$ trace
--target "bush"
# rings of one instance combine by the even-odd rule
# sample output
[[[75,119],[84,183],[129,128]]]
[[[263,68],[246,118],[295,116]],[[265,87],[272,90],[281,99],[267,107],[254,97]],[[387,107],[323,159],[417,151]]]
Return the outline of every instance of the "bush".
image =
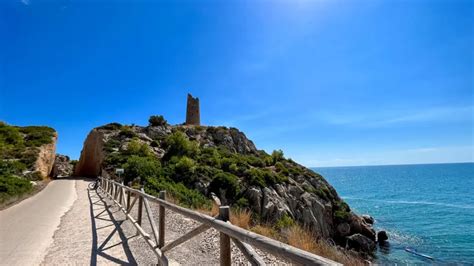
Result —
[[[273,163],[273,164],[277,164],[275,163],[284,159],[283,151],[281,150],[274,150],[271,155]]]
[[[0,175],[0,203],[3,203],[13,197],[18,197],[22,195],[31,191],[32,189],[32,184],[28,181],[12,175]]]
[[[150,177],[157,176],[161,175],[161,166],[158,160],[156,160],[150,157],[141,157],[134,155],[129,157],[127,161],[123,166],[125,171],[124,176],[124,180],[125,184],[135,179],[135,178],[139,177],[143,180]]]
[[[335,202],[334,207],[335,211],[334,212],[334,216],[337,220],[346,221],[350,218],[350,207],[343,201],[337,201],[339,202]]]
[[[167,147],[167,150],[163,158],[165,161],[170,159],[174,156],[179,156],[177,157],[185,156],[193,158],[199,153],[199,147],[197,143],[189,140],[187,136],[181,131],[177,131],[167,137],[165,142]]]
[[[23,163],[19,161],[15,161],[3,160],[0,159],[0,175],[18,175],[22,173],[22,171],[26,170],[26,165]]]
[[[261,170],[257,168],[250,168],[252,169],[248,169],[245,173],[246,179],[249,184],[252,185],[263,187],[267,186],[266,185],[265,179]]]
[[[38,147],[43,145],[52,143],[53,141],[52,139],[55,133],[55,130],[49,127],[43,126],[28,126],[26,127],[22,127],[20,128],[20,132],[26,135],[25,138],[25,145],[28,147]]]
[[[120,137],[131,138],[137,137],[137,134],[133,131],[131,127],[127,126],[122,126],[119,135]]]
[[[240,190],[239,186],[238,179],[237,177],[229,173],[219,173],[214,176],[214,177],[209,186],[209,191],[212,192],[216,193],[216,195],[220,196],[222,190],[224,193],[224,195],[227,200],[233,200]]]
[[[112,152],[120,147],[120,141],[117,140],[112,138],[106,142],[104,146],[104,150],[107,152]]]
[[[162,126],[167,125],[167,122],[162,115],[157,116],[155,115],[151,115],[148,121],[150,126]]]
[[[187,188],[186,186],[181,183],[175,183],[171,181],[166,180],[162,178],[148,178],[145,183],[145,191],[153,195],[158,196],[160,191],[167,190],[168,195],[177,200],[179,204],[185,207],[194,208],[210,208],[212,205],[211,201],[195,190]]]
[[[177,161],[174,165],[174,171],[173,180],[178,182],[182,182],[186,184],[190,184],[194,182],[195,181],[196,165],[195,161],[185,156],[182,157],[178,159],[173,159],[173,161],[177,160]]]
[[[122,128],[122,125],[119,123],[114,122],[112,123],[111,123],[98,127],[98,129],[113,130],[117,130]]]
[[[294,220],[286,213],[284,213],[284,215],[278,219],[276,223],[275,224],[275,228],[279,230],[289,227],[295,224]]]
[[[127,148],[127,149],[124,153],[128,155],[135,155],[143,157],[147,157],[152,155],[152,151],[151,153],[149,146],[145,143],[141,143],[138,139],[133,139],[128,143]]]

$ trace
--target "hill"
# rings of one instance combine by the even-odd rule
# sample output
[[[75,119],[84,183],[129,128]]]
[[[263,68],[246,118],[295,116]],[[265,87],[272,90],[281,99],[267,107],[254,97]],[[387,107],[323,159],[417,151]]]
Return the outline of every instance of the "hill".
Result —
[[[256,148],[253,142],[246,137],[244,133],[235,128],[180,125],[170,125],[161,117],[157,122],[151,119],[148,127],[122,125],[115,122],[93,129],[87,136],[75,174],[81,176],[107,176],[135,186],[143,186],[148,193],[156,194],[161,190],[165,190],[182,205],[195,208],[210,208],[211,203],[209,199],[212,194],[217,195],[223,203],[238,209],[250,210],[253,222],[281,227],[290,224],[297,223],[314,233],[318,238],[329,239],[342,246],[349,245],[359,251],[369,252],[374,249],[375,233],[371,226],[372,218],[359,216],[351,211],[350,207],[340,198],[335,190],[322,176],[284,156],[281,150],[274,151],[270,154]],[[115,173],[115,168],[125,168],[125,174],[119,177]]]

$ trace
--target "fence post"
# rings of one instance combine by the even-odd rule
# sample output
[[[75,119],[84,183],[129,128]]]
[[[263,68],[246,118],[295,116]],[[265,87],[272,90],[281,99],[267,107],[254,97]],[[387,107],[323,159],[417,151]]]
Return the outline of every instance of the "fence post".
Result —
[[[137,195],[139,196],[138,205],[138,215],[137,222],[141,227],[142,220],[142,216],[143,200],[143,196],[141,195]],[[141,192],[144,192],[143,187],[141,187]]]
[[[220,265],[223,266],[230,266],[231,264],[231,254],[230,237],[227,235],[221,232],[220,235]],[[219,207],[219,219],[225,222],[229,221],[229,206],[223,206]]]
[[[158,245],[160,248],[164,246],[165,242],[165,207],[160,204],[159,207],[159,241]],[[159,196],[160,199],[165,200],[166,200],[166,191],[160,191]]]
[[[131,195],[130,190],[127,189],[126,191],[127,197],[127,205],[126,210],[129,210],[130,206]],[[128,185],[128,187],[131,187],[131,182],[129,182]]]
[[[124,198],[125,195],[123,195],[123,191],[122,187],[119,187],[120,190],[119,191],[120,195],[119,193],[119,201],[122,206],[123,206],[123,202]],[[123,181],[121,183],[123,186]]]

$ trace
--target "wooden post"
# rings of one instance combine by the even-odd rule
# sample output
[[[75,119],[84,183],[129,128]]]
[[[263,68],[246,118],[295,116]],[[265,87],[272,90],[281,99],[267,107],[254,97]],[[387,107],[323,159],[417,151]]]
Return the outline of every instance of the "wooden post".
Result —
[[[142,215],[143,201],[143,197],[142,195],[138,195],[139,199],[138,204],[138,213],[137,222],[140,226],[142,222]],[[143,186],[141,189],[142,193],[143,191]]]
[[[231,252],[230,237],[227,235],[221,232],[220,235],[220,265],[223,266],[230,266],[231,264]],[[225,222],[229,221],[229,206],[223,206],[219,207],[219,219]]]
[[[119,200],[120,204],[123,205],[124,197],[126,195],[123,195],[123,188],[121,187],[119,187],[120,191],[118,192],[120,193]],[[123,186],[123,181],[121,183]]]
[[[162,248],[165,244],[165,208],[164,206],[160,204],[159,209],[159,240],[158,247]],[[160,199],[165,200],[166,200],[166,191],[160,191],[159,196]]]
[[[131,193],[127,188],[126,192],[127,196],[127,205],[126,210],[129,210],[130,208]],[[129,182],[128,184],[129,188],[131,186],[131,182]]]

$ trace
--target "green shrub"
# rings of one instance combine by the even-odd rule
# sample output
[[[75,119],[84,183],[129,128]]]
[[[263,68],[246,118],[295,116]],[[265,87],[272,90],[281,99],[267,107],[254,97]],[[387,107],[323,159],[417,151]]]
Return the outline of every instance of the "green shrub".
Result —
[[[26,170],[26,165],[23,163],[19,161],[4,160],[0,159],[0,175],[18,175],[22,173],[22,171]]]
[[[158,196],[160,191],[165,190],[172,197],[177,200],[179,204],[185,207],[194,208],[209,208],[212,206],[211,201],[195,190],[187,188],[186,186],[181,183],[175,183],[171,181],[160,178],[148,178],[145,183],[145,191],[153,195]]]
[[[161,166],[159,161],[153,158],[149,157],[141,157],[134,155],[129,157],[123,167],[125,171],[124,176],[124,180],[125,184],[139,177],[143,180],[150,177],[157,176],[161,175]]]
[[[271,155],[273,164],[277,164],[275,163],[284,159],[284,155],[282,150],[274,150]]]
[[[294,220],[286,213],[283,214],[277,221],[275,224],[275,228],[279,230],[285,228],[289,227],[295,224]]]
[[[247,198],[242,197],[240,198],[235,202],[234,206],[238,207],[239,208],[244,209],[249,207],[249,203]]]
[[[119,148],[121,143],[117,140],[112,138],[106,142],[104,146],[104,150],[107,152],[113,152],[114,150]]]
[[[190,184],[195,181],[196,165],[195,161],[185,156],[181,157],[181,159],[180,157],[174,166],[174,174],[173,179],[178,182],[182,182],[186,184]]]
[[[20,128],[20,132],[26,135],[25,138],[25,145],[28,147],[38,147],[43,145],[52,143],[53,141],[52,139],[55,133],[55,130],[49,127],[43,126],[28,126],[26,127],[22,127]]]
[[[119,123],[114,122],[112,123],[111,123],[98,127],[98,129],[113,130],[117,130],[122,128],[122,125]]]
[[[165,119],[162,115],[151,115],[148,121],[150,126],[162,126],[167,125],[167,121]]]
[[[238,179],[237,177],[229,173],[219,173],[214,176],[214,177],[209,186],[209,191],[212,192],[216,193],[216,195],[221,195],[220,191],[224,191],[225,195],[225,198],[230,200],[234,199],[237,194],[238,194],[240,190],[239,186]]]
[[[124,154],[129,155],[135,155],[143,157],[151,156],[152,154],[149,147],[146,143],[141,143],[138,139],[134,138],[128,143],[126,151],[125,150]]]
[[[37,148],[29,148],[27,149],[18,156],[21,158],[19,158],[22,163],[26,165],[27,168],[29,168],[33,166],[37,159],[38,154],[39,152]]]
[[[131,138],[137,137],[137,135],[133,130],[131,127],[127,126],[122,126],[119,135],[120,137]]]
[[[245,176],[248,184],[262,187],[265,187],[266,185],[265,179],[263,174],[261,170],[257,168],[250,168],[245,172]]]
[[[27,180],[11,175],[0,175],[0,203],[3,203],[13,197],[17,197],[21,196],[26,193],[30,192],[32,189],[32,184]]]
[[[245,157],[247,163],[255,167],[265,167],[266,165],[265,161],[260,158],[257,157],[252,155],[249,155]]]
[[[23,144],[23,138],[20,133],[20,130],[16,127],[10,126],[2,122],[0,122],[0,144],[0,148],[2,148],[2,146],[11,145],[16,146],[14,145],[19,145]]]
[[[334,213],[334,217],[339,220],[346,221],[350,218],[350,207],[343,201],[339,201],[334,203],[334,209],[335,209]]]
[[[170,159],[174,156],[185,156],[193,158],[199,153],[199,147],[197,143],[189,140],[187,136],[183,132],[177,131],[167,137],[165,142],[166,144],[167,150],[163,158],[165,161]]]

